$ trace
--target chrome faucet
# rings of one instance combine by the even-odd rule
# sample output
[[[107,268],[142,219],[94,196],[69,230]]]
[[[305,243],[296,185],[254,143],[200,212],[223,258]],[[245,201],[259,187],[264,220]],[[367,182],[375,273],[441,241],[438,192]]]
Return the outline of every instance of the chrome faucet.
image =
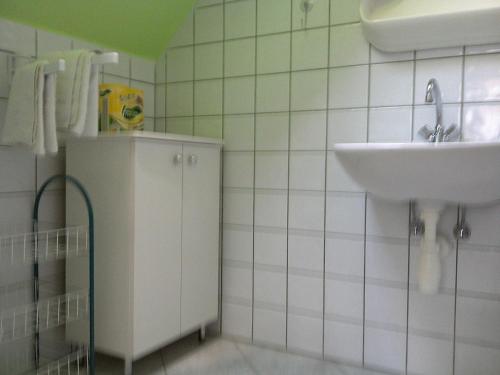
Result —
[[[444,127],[442,121],[443,115],[442,96],[440,88],[437,80],[433,78],[429,80],[427,86],[425,100],[426,103],[435,103],[436,113],[436,123],[433,131],[427,126],[422,127],[418,132],[418,134],[428,141],[434,143],[453,141],[458,140],[459,134],[457,125],[453,124],[447,128]]]

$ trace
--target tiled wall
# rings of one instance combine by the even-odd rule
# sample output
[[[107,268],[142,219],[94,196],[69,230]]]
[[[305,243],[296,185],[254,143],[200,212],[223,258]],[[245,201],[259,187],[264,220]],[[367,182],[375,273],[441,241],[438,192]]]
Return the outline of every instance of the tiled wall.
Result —
[[[34,157],[32,153],[19,148],[0,145],[0,235],[27,232],[31,231],[31,219],[35,190],[51,175],[65,172],[65,153],[63,147],[56,156]],[[8,98],[10,75],[7,62],[8,55],[37,57],[50,51],[76,48],[84,48],[97,49],[97,46],[69,38],[0,19],[0,130],[3,125]],[[116,66],[106,66],[102,74],[101,82],[122,82],[145,90],[146,129],[154,129],[154,87],[155,75],[154,62],[120,53],[120,63]],[[21,292],[13,286],[20,281],[29,281],[31,277],[31,267],[12,270],[0,262],[0,310],[5,309],[11,304],[28,303],[25,299],[31,296],[29,284]],[[60,227],[64,225],[65,185],[55,184],[47,193],[42,202],[40,216],[45,225]],[[7,346],[3,344],[0,348],[0,373],[6,373],[7,361],[22,360],[23,353],[30,352],[31,342],[22,342],[18,345]],[[61,262],[42,266],[41,271],[42,278],[55,281],[51,286],[59,290],[64,288],[64,264]],[[20,59],[19,64],[28,60]]]
[[[426,82],[433,77],[438,79],[444,92],[444,125],[461,124],[465,140],[500,138],[500,46],[464,47],[393,54],[383,53],[368,45],[361,32],[358,16],[358,0],[317,0],[305,27],[299,0],[203,0],[176,35],[165,55],[157,62],[156,130],[224,138],[223,293],[222,330],[226,335],[280,348],[397,373],[444,375],[496,374],[500,373],[500,210],[497,206],[469,209],[467,218],[472,228],[472,237],[444,260],[444,276],[439,296],[423,296],[415,290],[419,243],[408,235],[409,205],[388,203],[367,195],[349,178],[330,149],[336,142],[410,142],[423,124],[434,125],[434,107],[424,104]],[[440,224],[441,230],[450,236],[458,214],[457,207],[449,207]]]

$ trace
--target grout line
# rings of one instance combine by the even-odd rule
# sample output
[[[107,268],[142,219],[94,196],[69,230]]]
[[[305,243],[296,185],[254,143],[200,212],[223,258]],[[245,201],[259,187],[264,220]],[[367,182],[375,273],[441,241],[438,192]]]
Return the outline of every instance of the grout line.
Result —
[[[324,182],[323,229],[323,295],[322,318],[322,359],[325,360],[325,326],[326,304],[326,246],[327,216],[328,180],[328,145],[329,123],[329,111],[326,111],[325,126],[325,145],[324,156],[325,160],[324,171]],[[327,39],[327,57],[328,65],[330,65],[331,49],[331,41],[332,29],[329,27]],[[326,87],[326,105],[328,106],[330,95],[330,70],[327,70]],[[328,11],[328,15],[330,18],[331,10],[331,3],[329,3]]]
[[[252,224],[252,291],[251,334],[251,342],[254,343],[255,315],[255,244],[256,212],[255,213],[256,205],[256,151],[257,119],[256,113],[257,109],[257,58],[258,60],[257,51],[257,39],[255,36],[254,41],[254,74],[255,72],[254,81],[254,99],[253,107],[254,127],[253,158],[253,185],[252,190],[253,210],[252,215],[253,219]],[[258,1],[255,1],[255,34],[257,31],[257,27]]]
[[[289,66],[290,70],[289,74],[288,111],[288,130],[287,165],[287,211],[286,234],[286,280],[285,313],[285,351],[288,351],[288,339],[289,309],[289,255],[290,227],[290,165],[290,159],[291,153],[290,149],[291,141],[291,112],[292,90],[292,76],[293,40],[291,30],[292,32],[293,14],[293,0],[290,0],[290,30],[287,32],[290,33],[289,44]]]
[[[365,367],[366,363],[365,363],[366,329],[366,273],[367,265],[366,260],[367,238],[367,211],[368,193],[364,192],[364,220],[363,243],[363,314],[362,355],[362,366]],[[369,53],[368,80],[367,84],[368,86],[367,91],[368,99],[367,97],[366,124],[367,124],[366,128],[365,141],[369,143],[370,119],[371,91],[371,73],[372,67],[371,63],[372,57],[372,47],[370,44],[368,53]]]
[[[456,333],[457,327],[457,305],[458,283],[458,276],[459,254],[459,242],[456,238],[455,245],[455,277],[454,284],[455,288],[454,299],[453,324],[453,337],[452,352],[453,350],[452,357],[452,374],[454,375],[456,371],[456,345],[457,337]],[[457,218],[456,223],[458,226],[460,219],[460,209],[461,208],[457,207]]]
[[[410,307],[410,283],[411,261],[411,233],[408,228],[408,240],[407,250],[408,254],[407,263],[407,276],[406,299],[406,339],[405,346],[406,344],[405,353],[405,373],[408,374],[409,356],[409,329]],[[412,142],[413,140],[415,116],[415,104],[414,106],[416,95],[416,51],[413,51],[413,55],[414,59],[413,61],[412,84],[412,97],[411,118],[412,116],[411,124],[411,128],[410,138]],[[408,227],[410,229],[411,221],[411,202],[408,205]]]

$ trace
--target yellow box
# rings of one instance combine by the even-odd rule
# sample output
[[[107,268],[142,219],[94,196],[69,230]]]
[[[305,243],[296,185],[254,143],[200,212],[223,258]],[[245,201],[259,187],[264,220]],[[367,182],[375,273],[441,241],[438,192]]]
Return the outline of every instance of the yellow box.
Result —
[[[102,131],[132,131],[144,129],[144,91],[139,89],[131,88],[123,84],[109,83],[99,84],[100,97],[99,100],[99,109],[100,113],[99,128]]]

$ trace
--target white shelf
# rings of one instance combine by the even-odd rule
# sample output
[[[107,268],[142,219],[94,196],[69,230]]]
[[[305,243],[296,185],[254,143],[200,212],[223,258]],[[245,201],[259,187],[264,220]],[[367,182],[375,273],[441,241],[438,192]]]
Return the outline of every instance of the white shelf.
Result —
[[[367,40],[380,50],[391,52],[481,44],[500,43],[500,0],[388,0],[361,0],[360,11],[362,26]]]
[[[77,256],[82,256],[88,254],[88,228],[85,226],[77,226],[59,229],[11,235],[0,236],[0,266],[11,266],[32,264],[36,261],[40,263],[61,259]]]

